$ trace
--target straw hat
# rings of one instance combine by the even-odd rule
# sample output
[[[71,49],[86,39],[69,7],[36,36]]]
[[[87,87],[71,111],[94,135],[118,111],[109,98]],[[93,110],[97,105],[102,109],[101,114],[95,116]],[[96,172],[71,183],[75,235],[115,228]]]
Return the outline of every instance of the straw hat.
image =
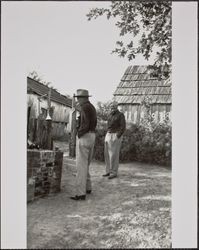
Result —
[[[90,97],[88,90],[84,89],[77,89],[77,95],[76,93],[75,97]]]

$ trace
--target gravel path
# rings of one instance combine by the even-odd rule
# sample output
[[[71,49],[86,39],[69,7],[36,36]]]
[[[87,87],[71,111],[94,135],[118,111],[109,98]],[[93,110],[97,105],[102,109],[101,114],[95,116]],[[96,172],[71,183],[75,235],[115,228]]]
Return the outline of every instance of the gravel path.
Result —
[[[75,177],[75,169],[66,166],[65,161],[63,166],[62,189],[60,193],[36,200],[28,205],[27,214],[27,248],[53,249],[92,248],[171,248],[171,170],[163,167],[145,164],[137,163],[120,164],[119,173],[118,178],[109,180],[101,175],[104,173],[104,163],[93,162],[91,166],[91,172],[93,188],[93,192],[87,196],[86,201],[74,201],[69,198],[73,194]]]

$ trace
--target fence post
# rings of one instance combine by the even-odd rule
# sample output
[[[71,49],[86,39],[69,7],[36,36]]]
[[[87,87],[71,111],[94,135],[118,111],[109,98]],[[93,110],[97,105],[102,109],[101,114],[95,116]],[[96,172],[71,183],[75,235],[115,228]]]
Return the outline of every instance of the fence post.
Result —
[[[72,104],[72,112],[71,127],[71,134],[70,143],[69,150],[69,154],[71,157],[75,157],[76,155],[76,116],[75,101],[75,95],[73,95]]]
[[[50,87],[48,94],[48,111],[46,119],[47,123],[47,149],[52,149],[52,117],[51,119],[50,114],[51,100],[50,102],[51,96],[51,89]]]

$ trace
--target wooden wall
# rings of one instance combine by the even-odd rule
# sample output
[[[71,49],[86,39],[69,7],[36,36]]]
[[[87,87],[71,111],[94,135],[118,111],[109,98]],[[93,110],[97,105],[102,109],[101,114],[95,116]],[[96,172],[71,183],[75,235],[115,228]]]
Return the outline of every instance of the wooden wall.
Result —
[[[119,105],[119,108],[124,114],[127,122],[132,123],[139,123],[141,119],[142,117],[143,119],[145,112],[146,114],[146,107],[142,105],[136,104],[130,105],[132,104],[128,104],[122,105],[123,104]],[[164,118],[166,115],[171,121],[171,105],[169,104],[152,104],[150,107],[151,114],[152,114],[154,118],[157,122],[161,122]]]
[[[63,137],[67,134],[68,130],[68,125],[69,127],[68,123],[60,122],[53,122],[52,125],[52,134],[53,138],[59,138]]]
[[[40,118],[45,120],[48,107],[47,99],[42,99],[41,103],[38,100],[39,95],[33,94],[28,94],[27,97],[27,113],[28,127],[30,138],[30,139],[34,141],[37,136],[36,135],[38,127],[38,118],[40,114]],[[70,119],[69,119],[71,111],[71,108],[61,104],[51,101],[51,106],[52,108],[50,113],[52,114],[52,134],[53,138],[59,138],[67,135],[70,125]],[[42,114],[43,111],[43,116]]]
[[[28,100],[27,101],[28,107],[31,107],[30,116],[30,118],[38,118],[39,115],[42,111],[42,109],[46,109],[47,111],[48,105],[47,101],[48,100],[44,99],[40,102],[38,100],[38,95],[33,94],[29,94],[28,96]],[[68,123],[69,121],[69,117],[71,109],[71,108],[61,104],[51,101],[51,106],[53,109],[53,115],[52,120],[58,122],[64,122]]]

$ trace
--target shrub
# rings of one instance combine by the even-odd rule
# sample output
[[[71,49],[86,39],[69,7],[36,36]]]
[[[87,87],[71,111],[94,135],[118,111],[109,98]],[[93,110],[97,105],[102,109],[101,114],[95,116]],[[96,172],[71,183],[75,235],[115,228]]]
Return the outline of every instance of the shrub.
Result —
[[[167,165],[167,166],[171,165],[171,125],[166,121],[162,122],[164,123],[159,124],[151,123],[146,126],[146,123],[138,124],[133,124],[130,128],[126,129],[124,134],[120,152],[120,162],[138,161],[142,162],[153,163],[163,165]],[[94,152],[94,159],[104,161],[104,140],[106,132],[107,131],[103,128],[97,130],[96,136],[96,140]]]
[[[170,120],[166,117],[161,123],[157,123],[151,113],[150,108],[150,104],[148,100],[146,100],[141,104],[144,105],[146,110],[145,115],[142,119],[139,124],[131,124],[126,130],[124,134],[120,152],[120,161],[122,162],[137,161],[157,164],[171,166],[171,124]],[[94,159],[104,161],[104,140],[106,132],[106,123],[103,115],[98,118],[98,123],[96,137],[96,141],[94,151]],[[105,108],[101,105],[98,109],[98,113],[102,112]],[[102,114],[107,113],[107,106],[106,109]],[[108,104],[105,105],[108,106]]]
[[[93,158],[100,161],[104,161],[104,142],[106,131],[104,128],[100,128],[102,129],[98,129],[96,133],[96,138],[94,150],[94,154]]]

